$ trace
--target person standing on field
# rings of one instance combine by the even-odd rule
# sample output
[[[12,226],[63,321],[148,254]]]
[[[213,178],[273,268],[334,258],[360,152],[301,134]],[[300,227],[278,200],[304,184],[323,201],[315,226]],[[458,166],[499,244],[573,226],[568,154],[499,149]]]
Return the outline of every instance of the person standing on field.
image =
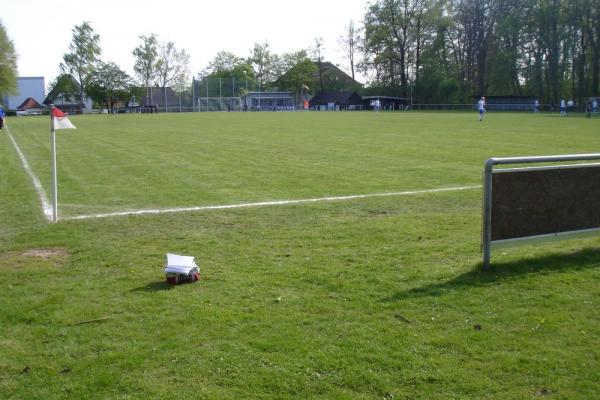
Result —
[[[589,99],[586,105],[586,118],[591,118],[592,108],[592,103]]]
[[[5,112],[1,105],[0,106],[0,129],[2,129],[4,125],[5,113]]]
[[[485,97],[481,97],[479,101],[478,100],[479,119],[480,123],[483,119],[483,117],[486,110],[484,109],[486,108]]]
[[[564,99],[561,99],[560,104],[560,116],[566,116],[566,103]]]

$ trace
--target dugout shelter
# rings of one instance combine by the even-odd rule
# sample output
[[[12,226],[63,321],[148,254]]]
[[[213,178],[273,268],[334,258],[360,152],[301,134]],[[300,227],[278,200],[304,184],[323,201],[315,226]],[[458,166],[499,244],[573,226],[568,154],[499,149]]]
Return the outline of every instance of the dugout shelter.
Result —
[[[362,96],[364,110],[365,109],[371,109],[374,107],[372,105],[375,100],[379,100],[380,104],[381,110],[405,110],[409,106],[409,102],[407,98],[403,97],[387,96],[381,96],[378,95],[374,96]]]
[[[253,111],[264,111],[293,110],[296,106],[296,99],[292,92],[268,91],[263,92],[259,91],[254,91],[249,93],[241,98],[241,103],[244,110]]]
[[[540,99],[536,96],[486,96],[486,111],[533,111],[535,106],[535,101]],[[478,102],[481,96],[474,96],[474,109],[478,109]]]

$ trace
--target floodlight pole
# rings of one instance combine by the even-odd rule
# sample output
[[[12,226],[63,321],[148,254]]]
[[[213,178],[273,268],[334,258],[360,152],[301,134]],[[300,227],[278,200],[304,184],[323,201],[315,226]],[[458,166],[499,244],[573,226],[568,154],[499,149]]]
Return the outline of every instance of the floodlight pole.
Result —
[[[192,112],[196,111],[195,110],[195,79],[196,78],[192,77]]]
[[[52,111],[55,106],[51,105],[50,119],[51,121],[51,143],[52,173],[53,202],[52,210],[53,212],[52,218],[52,222],[56,223],[58,220],[58,196],[57,173],[57,169],[56,146],[56,138],[54,122]]]
[[[165,108],[165,112],[168,112],[168,105],[167,96],[166,85],[164,88],[164,92]]]

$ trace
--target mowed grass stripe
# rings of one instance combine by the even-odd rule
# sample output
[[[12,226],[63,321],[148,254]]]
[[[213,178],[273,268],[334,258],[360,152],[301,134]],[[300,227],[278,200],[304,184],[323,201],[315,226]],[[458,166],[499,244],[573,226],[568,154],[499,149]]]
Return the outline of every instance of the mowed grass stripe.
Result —
[[[98,211],[132,209],[186,207],[203,205],[348,195],[354,193],[373,193],[468,185],[479,180],[483,162],[490,156],[531,155],[582,152],[586,138],[590,136],[585,124],[574,118],[568,122],[547,115],[537,116],[526,114],[490,114],[484,123],[478,123],[473,114],[393,113],[196,113],[184,114],[72,116],[78,131],[58,131],[60,202],[69,205],[81,205],[85,211],[98,204]],[[49,188],[48,118],[15,118],[13,125],[16,133],[45,187]],[[67,206],[60,211],[65,216],[79,215],[78,207]]]

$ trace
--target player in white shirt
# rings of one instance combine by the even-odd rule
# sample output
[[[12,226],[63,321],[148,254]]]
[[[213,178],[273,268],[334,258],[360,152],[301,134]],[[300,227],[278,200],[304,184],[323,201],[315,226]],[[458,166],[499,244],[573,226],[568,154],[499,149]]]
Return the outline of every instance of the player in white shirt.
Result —
[[[485,97],[480,97],[482,98],[478,101],[479,119],[480,123],[483,119],[484,114],[486,110],[484,109],[486,108]]]

